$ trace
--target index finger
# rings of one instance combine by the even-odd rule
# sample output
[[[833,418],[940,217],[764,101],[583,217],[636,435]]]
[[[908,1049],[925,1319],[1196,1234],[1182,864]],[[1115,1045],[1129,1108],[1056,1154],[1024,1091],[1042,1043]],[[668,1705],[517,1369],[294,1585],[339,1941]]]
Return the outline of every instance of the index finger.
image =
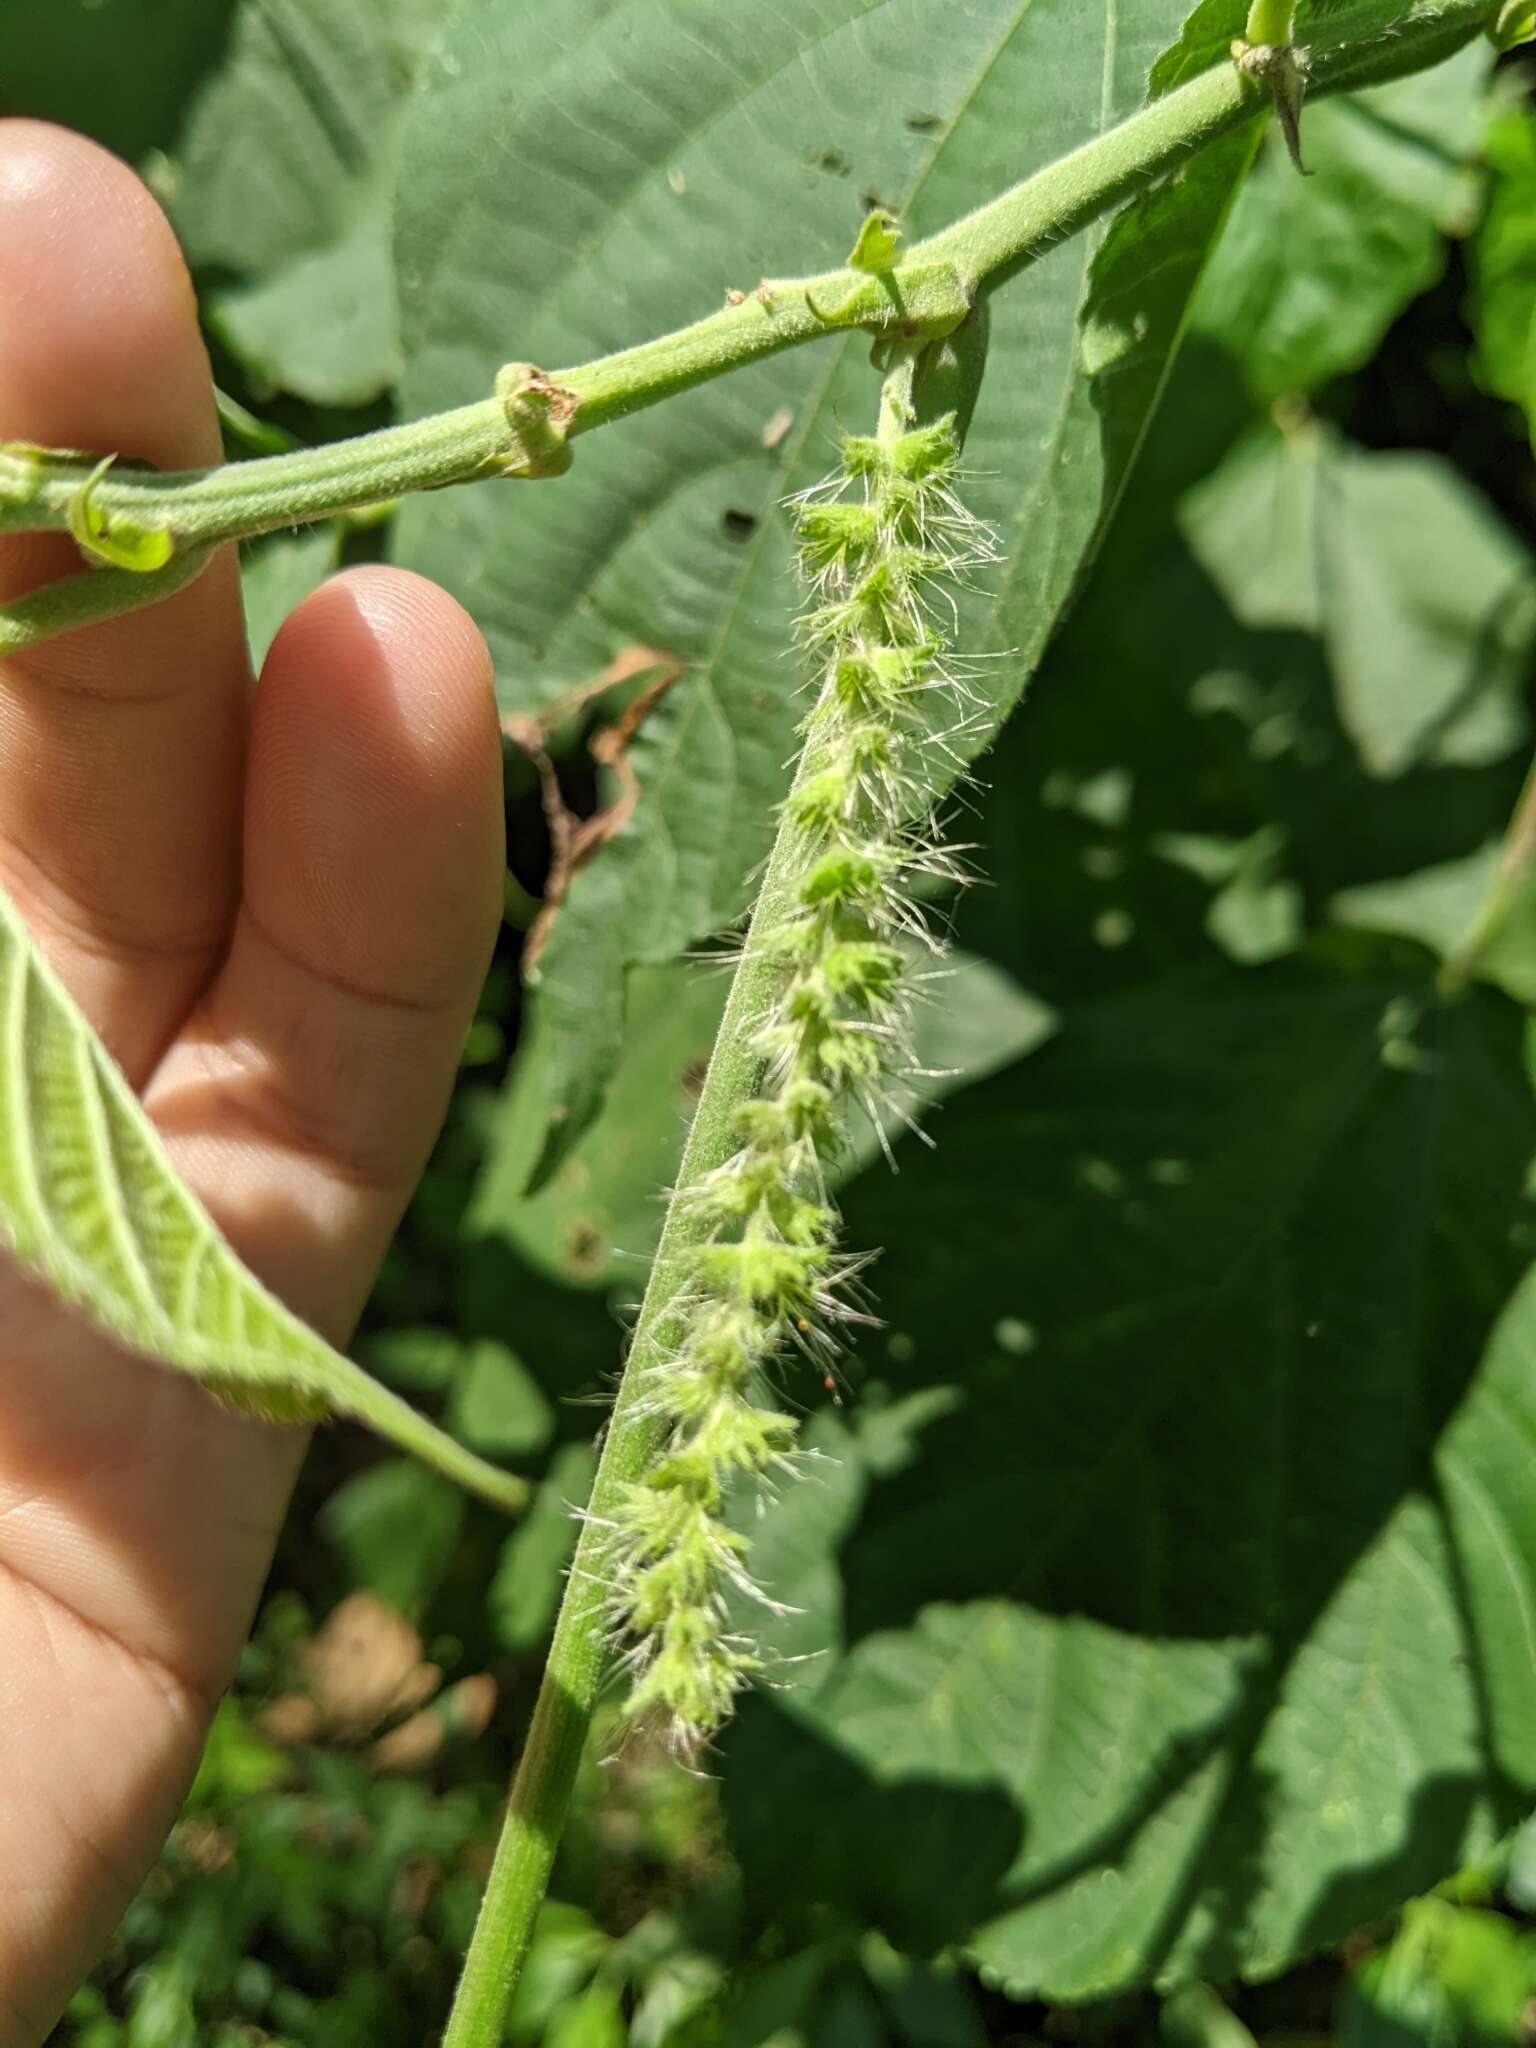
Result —
[[[135,1079],[145,1077],[222,954],[236,903],[248,674],[235,564],[225,556],[184,593],[151,610],[73,633],[0,665],[0,876],[106,1042]],[[218,462],[221,438],[191,283],[165,215],[131,170],[94,144],[46,124],[0,120],[0,438],[116,452],[181,469]],[[0,543],[0,599],[80,566],[71,545],[48,535]]]

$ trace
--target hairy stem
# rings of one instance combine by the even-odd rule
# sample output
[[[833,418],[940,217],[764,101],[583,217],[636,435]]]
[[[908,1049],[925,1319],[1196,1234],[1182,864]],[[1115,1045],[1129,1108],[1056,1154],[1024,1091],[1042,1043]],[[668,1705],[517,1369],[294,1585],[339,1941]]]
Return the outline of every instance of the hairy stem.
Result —
[[[1510,915],[1536,877],[1536,761],[1532,762],[1508,827],[1499,864],[1490,887],[1460,944],[1443,965],[1437,983],[1441,996],[1452,997],[1463,993],[1475,976]]]
[[[914,399],[917,352],[903,349],[885,379],[876,441],[847,443],[861,453],[863,502],[828,504],[801,512],[802,541],[819,563],[820,628],[811,640],[823,677],[720,1026],[673,1192],[562,1605],[546,1670],[444,2048],[488,2048],[497,2041],[542,1901],[615,1630],[636,1632],[637,1607],[621,1585],[643,1479],[670,1437],[677,1463],[679,1404],[655,1397],[656,1382],[674,1383],[711,1312],[699,1285],[700,1260],[753,1243],[751,1223],[738,1244],[720,1240],[720,1218],[699,1195],[759,1159],[750,1136],[780,1105],[759,1095],[777,1079],[788,1104],[805,1063],[787,1050],[828,1046],[837,1028],[824,1017],[825,1037],[789,997],[810,982],[787,962],[783,939],[861,926],[852,902],[832,896],[827,863],[856,858],[862,784],[855,772],[820,828],[839,760],[865,758],[856,743],[882,715],[865,706],[858,690],[875,685],[877,662],[900,666],[907,683],[885,699],[893,744],[867,772],[895,804],[923,792],[900,774],[899,724],[914,717],[937,666],[908,585],[899,593],[888,578],[913,573],[918,549],[896,545],[913,532],[955,571],[982,557],[986,533],[960,514],[948,489],[956,448],[954,412],[923,428]],[[656,1701],[675,1737],[708,1739],[739,1679],[731,1677],[723,1699],[660,1687]],[[668,1660],[641,1655],[631,1707],[647,1699]],[[807,1066],[830,1114],[837,1094],[829,1052]],[[865,645],[866,628],[883,641],[899,625],[914,644],[876,652]],[[943,376],[926,386],[922,410],[935,413],[949,395]],[[694,1618],[715,1625],[692,1584],[677,1596]],[[842,945],[842,959],[882,952],[878,945]],[[836,535],[864,533],[845,562]],[[933,496],[943,500],[929,525],[917,513]],[[682,1447],[682,1463],[702,1455],[700,1436]],[[752,1179],[752,1203],[772,1201]],[[841,1028],[856,1038],[864,1026],[852,1018]],[[749,1211],[760,1226],[772,1208]]]
[[[46,584],[0,608],[0,657],[21,652],[61,633],[156,604],[196,579],[210,558],[211,550],[201,547],[176,556],[158,570],[143,574],[120,568],[98,570]]]
[[[674,1199],[670,1205],[612,1417],[484,1900],[444,2040],[444,2048],[494,2048],[548,1882],[597,1696],[610,1659],[603,1533],[626,1491],[646,1470],[666,1432],[667,1423],[647,1410],[642,1394],[648,1370],[669,1353],[678,1335],[685,1255],[703,1239],[707,1225],[697,1211]],[[678,1186],[692,1186],[726,1162],[737,1145],[733,1115],[759,1085],[764,1060],[753,1048],[753,1022],[769,1000],[781,970],[752,941],[775,927],[792,907],[798,877],[794,835],[786,824],[777,837],[721,1023],[678,1175]],[[812,734],[805,755],[815,754]]]
[[[1250,44],[1274,46],[1289,44],[1293,31],[1296,0],[1252,0],[1244,37]]]
[[[107,584],[101,572],[0,612],[0,651],[31,645],[56,632],[136,606],[177,586],[164,569],[137,576],[134,564],[155,559],[146,537],[184,556],[222,542],[323,518],[409,492],[491,477],[556,475],[571,439],[760,358],[850,327],[908,341],[943,333],[960,323],[972,302],[1259,110],[1258,90],[1233,64],[1223,62],[929,239],[912,246],[896,269],[877,277],[850,267],[799,280],[767,281],[714,314],[667,335],[585,365],[503,381],[497,395],[451,412],[354,439],[196,472],[164,475],[121,467],[94,474],[88,465],[29,449],[0,447],[0,531],[89,530],[100,542],[90,553],[121,564]],[[1309,97],[1365,85],[1437,63],[1498,16],[1497,0],[1413,0],[1399,9],[1374,0],[1317,25],[1308,79]]]

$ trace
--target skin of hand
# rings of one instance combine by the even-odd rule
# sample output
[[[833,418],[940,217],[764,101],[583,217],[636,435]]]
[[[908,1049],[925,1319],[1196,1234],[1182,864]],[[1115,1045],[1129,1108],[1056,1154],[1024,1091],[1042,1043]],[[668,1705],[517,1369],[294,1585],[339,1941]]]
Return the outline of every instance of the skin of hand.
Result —
[[[375,567],[336,577],[290,616],[253,685],[246,654],[236,564],[229,554],[164,606],[69,635],[0,667],[0,880],[166,1135],[179,1167],[253,1269],[332,1341],[345,1341],[439,1127],[498,922],[503,868],[500,750],[487,649],[468,617],[435,585]],[[69,1316],[0,1255],[0,2048],[39,2043],[109,1937],[167,1834],[247,1630],[304,1443],[303,1435],[233,1417],[187,1380],[122,1352]],[[177,469],[221,459],[212,387],[189,280],[167,221],[132,172],[89,142],[35,122],[0,120],[0,438],[115,451]],[[0,538],[0,600],[79,565],[58,535]]]

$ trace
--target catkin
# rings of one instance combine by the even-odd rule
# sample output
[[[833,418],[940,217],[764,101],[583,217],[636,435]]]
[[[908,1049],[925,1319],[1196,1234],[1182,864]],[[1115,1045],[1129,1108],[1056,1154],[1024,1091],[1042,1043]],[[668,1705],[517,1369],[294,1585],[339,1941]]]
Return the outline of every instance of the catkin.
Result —
[[[695,1212],[698,1239],[683,1260],[675,1346],[646,1372],[643,1400],[668,1428],[663,1449],[642,1480],[628,1487],[607,1530],[613,1626],[632,1670],[629,1715],[663,1722],[677,1748],[692,1754],[713,1735],[762,1661],[750,1638],[731,1629],[732,1592],[755,1596],[744,1535],[726,1519],[732,1484],[792,1471],[798,1421],[772,1401],[774,1363],[795,1350],[830,1374],[841,1328],[858,1312],[848,1287],[862,1261],[837,1250],[839,1218],[827,1186],[852,1107],[874,1114],[884,1080],[907,1064],[914,941],[936,947],[912,895],[919,876],[949,873],[953,864],[933,840],[928,802],[934,749],[952,749],[966,722],[965,685],[946,648],[955,588],[972,564],[990,558],[990,536],[955,497],[957,450],[953,419],[915,426],[898,376],[888,381],[879,434],[845,438],[840,472],[794,505],[808,607],[800,629],[819,680],[797,781],[784,807],[796,881],[787,915],[751,941],[776,968],[774,998],[754,1026],[761,1092],[736,1111],[734,1155],[674,1198]]]

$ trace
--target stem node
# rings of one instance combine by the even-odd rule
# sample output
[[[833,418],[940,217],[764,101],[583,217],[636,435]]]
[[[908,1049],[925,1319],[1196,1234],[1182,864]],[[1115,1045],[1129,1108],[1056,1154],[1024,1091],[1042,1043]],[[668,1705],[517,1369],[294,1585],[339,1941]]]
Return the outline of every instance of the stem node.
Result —
[[[1267,83],[1292,162],[1299,175],[1308,176],[1301,149],[1301,116],[1312,69],[1311,50],[1288,43],[1255,42],[1239,37],[1231,46],[1232,59],[1241,77]]]
[[[561,384],[531,363],[515,362],[504,366],[496,377],[495,394],[514,438],[513,447],[498,461],[499,475],[537,481],[557,477],[569,470],[573,457],[567,444],[570,426],[581,403],[579,392]]]

